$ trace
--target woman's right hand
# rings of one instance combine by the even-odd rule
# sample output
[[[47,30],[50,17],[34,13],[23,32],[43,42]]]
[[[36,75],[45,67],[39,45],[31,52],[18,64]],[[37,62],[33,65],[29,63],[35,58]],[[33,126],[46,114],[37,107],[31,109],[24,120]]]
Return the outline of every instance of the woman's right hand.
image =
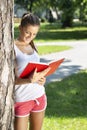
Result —
[[[50,67],[46,69],[40,72],[39,71],[38,73],[36,68],[33,73],[29,76],[29,79],[31,82],[32,83],[38,82],[41,78],[45,77],[45,76],[48,72],[50,69]]]

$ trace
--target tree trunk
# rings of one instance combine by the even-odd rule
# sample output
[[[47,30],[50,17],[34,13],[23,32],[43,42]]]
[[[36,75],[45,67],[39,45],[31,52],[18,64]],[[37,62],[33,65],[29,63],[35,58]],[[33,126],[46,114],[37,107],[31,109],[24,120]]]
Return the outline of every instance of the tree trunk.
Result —
[[[57,14],[57,20],[61,19],[60,18],[59,14],[58,13],[58,9],[55,5],[56,16]]]
[[[13,95],[14,79],[14,57],[13,40],[13,0],[0,0],[0,130],[11,130],[15,129],[13,127],[14,116],[13,116],[14,114],[13,103],[14,105],[13,98],[14,100]]]

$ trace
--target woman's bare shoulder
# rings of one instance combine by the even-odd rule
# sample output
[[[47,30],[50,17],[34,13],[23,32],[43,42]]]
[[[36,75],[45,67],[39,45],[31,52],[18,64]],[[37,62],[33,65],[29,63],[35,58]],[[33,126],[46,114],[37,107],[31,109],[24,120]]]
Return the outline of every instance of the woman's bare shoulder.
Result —
[[[18,40],[15,39],[14,42],[15,46],[16,45],[18,44]]]

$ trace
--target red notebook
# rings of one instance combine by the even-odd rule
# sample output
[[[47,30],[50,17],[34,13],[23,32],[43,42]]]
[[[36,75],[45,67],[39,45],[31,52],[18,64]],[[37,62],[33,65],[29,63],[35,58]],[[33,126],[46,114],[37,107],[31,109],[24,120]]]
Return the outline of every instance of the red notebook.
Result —
[[[29,77],[29,76],[35,69],[36,68],[37,68],[37,72],[40,72],[44,70],[49,67],[50,67],[49,73],[48,71],[47,74],[44,76],[48,76],[54,73],[56,70],[64,60],[64,58],[62,58],[62,59],[50,62],[51,63],[46,63],[38,62],[40,63],[36,62],[29,62],[23,71],[20,75],[20,78],[25,78]]]

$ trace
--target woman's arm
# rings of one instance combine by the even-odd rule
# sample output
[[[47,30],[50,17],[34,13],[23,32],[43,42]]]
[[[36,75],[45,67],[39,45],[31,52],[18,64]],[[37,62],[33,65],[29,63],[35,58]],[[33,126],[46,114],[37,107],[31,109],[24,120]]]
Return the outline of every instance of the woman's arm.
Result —
[[[17,65],[16,58],[15,60],[15,85],[20,85],[24,84],[31,83],[31,80],[29,78],[23,79],[19,77],[18,76]],[[16,57],[16,56],[15,55],[15,57]]]
[[[17,77],[17,71],[15,71],[16,76],[15,80],[15,84],[18,85],[20,85],[30,83],[35,83],[36,82],[41,85],[44,85],[46,81],[46,78],[44,77],[47,72],[48,72],[50,68],[49,68],[45,69],[45,70],[41,72],[37,72],[36,68],[35,71],[31,74],[32,75],[28,77],[30,78],[24,78],[24,79]]]
[[[15,59],[15,85],[20,85],[24,84],[31,83],[31,80],[29,78],[25,78],[23,79],[19,77],[18,78],[18,74],[16,61]]]
[[[35,69],[33,73],[27,78],[23,78],[25,79],[18,77],[18,76],[17,72],[18,74],[16,60],[15,61],[15,85],[19,85],[31,83],[35,83],[36,82],[41,85],[45,85],[44,84],[46,80],[46,78],[44,77],[46,74],[50,69],[51,68],[48,68],[44,70],[41,72],[37,72],[37,69]]]
[[[19,85],[26,84],[33,83],[35,82],[31,82],[33,81],[28,78],[25,79],[17,78],[15,80],[15,85]],[[43,77],[36,82],[40,85],[44,85],[46,81],[46,79],[47,78]]]
[[[16,76],[15,81],[15,85],[19,85],[31,83],[31,80],[28,78],[24,79],[18,78]]]

